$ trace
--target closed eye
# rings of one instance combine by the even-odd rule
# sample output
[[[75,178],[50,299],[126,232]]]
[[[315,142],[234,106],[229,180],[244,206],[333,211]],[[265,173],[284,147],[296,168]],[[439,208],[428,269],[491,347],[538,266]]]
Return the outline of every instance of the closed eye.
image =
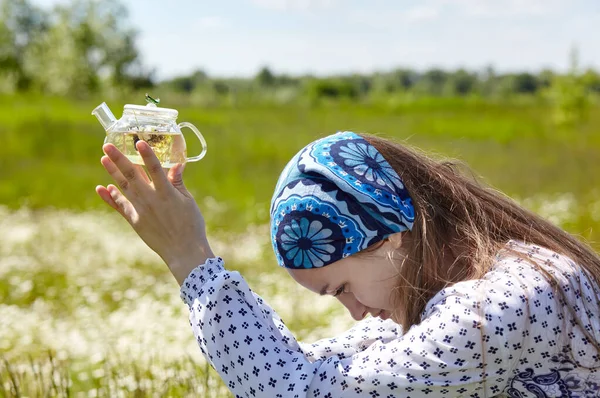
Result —
[[[335,292],[333,295],[335,297],[336,297],[343,293],[345,288],[345,285],[341,285]]]

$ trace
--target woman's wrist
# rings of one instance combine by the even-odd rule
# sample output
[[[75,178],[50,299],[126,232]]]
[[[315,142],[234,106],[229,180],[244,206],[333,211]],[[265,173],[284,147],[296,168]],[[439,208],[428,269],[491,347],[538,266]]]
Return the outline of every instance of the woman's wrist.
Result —
[[[181,286],[188,275],[197,267],[206,263],[209,258],[214,258],[215,256],[207,242],[191,249],[183,251],[177,256],[173,256],[173,258],[168,260],[166,258],[165,260],[172,274],[175,278],[180,286]]]

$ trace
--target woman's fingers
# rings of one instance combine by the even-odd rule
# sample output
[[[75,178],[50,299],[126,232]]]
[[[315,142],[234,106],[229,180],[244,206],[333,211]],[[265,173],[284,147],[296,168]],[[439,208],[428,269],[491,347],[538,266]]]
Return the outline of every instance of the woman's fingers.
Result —
[[[118,168],[108,156],[103,156],[101,159],[101,163],[109,174],[120,188],[125,192],[130,188],[130,183],[121,172]]]
[[[107,190],[117,207],[117,209],[130,224],[135,224],[138,220],[138,215],[134,207],[130,201],[122,194],[116,186],[110,184],[107,186]]]
[[[119,186],[125,193],[132,187],[140,188],[140,183],[145,183],[134,164],[128,159],[112,144],[106,144],[102,147],[104,152],[108,158],[104,157],[101,159],[102,163],[105,168]]]
[[[151,182],[146,172],[142,166],[137,164],[133,164],[134,169],[136,170],[137,174],[142,180],[148,184],[152,183]],[[107,171],[111,171],[114,173],[120,172],[119,170],[109,157],[105,155],[103,158],[107,158],[101,161]],[[120,177],[117,173],[117,178],[121,178]],[[128,182],[125,182],[125,185],[128,185]],[[123,180],[127,181],[126,180],[123,176]],[[122,184],[118,183],[120,186]]]
[[[136,143],[136,148],[140,154],[147,168],[149,174],[154,184],[156,189],[162,189],[168,185],[168,180],[164,170],[159,160],[154,153],[149,145],[145,141],[141,140]]]
[[[96,187],[96,191],[102,200],[114,209],[118,211],[120,211],[119,207],[113,199],[110,193],[106,187],[99,185]]]
[[[96,188],[96,192],[104,202],[114,209],[131,224],[137,222],[138,216],[132,204],[121,192],[118,188],[113,185],[108,185],[106,188],[99,184]]]
[[[140,176],[143,180],[144,181],[149,184],[151,183],[151,181],[145,169],[141,165],[135,164],[134,167],[137,171]]]
[[[106,187],[100,185],[96,187],[97,194],[110,206],[118,212],[131,224],[137,222],[138,215],[135,209],[129,200],[120,192],[118,188],[111,184]]]
[[[168,172],[167,178],[174,187],[186,196],[191,197],[184,184],[182,176],[185,165],[180,163],[171,168]]]

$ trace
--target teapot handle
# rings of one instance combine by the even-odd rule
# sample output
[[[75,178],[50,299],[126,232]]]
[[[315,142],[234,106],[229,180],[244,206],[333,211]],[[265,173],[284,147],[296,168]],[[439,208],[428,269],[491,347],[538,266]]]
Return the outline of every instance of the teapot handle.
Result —
[[[187,127],[191,129],[196,135],[200,141],[202,145],[202,150],[200,154],[196,156],[192,157],[187,157],[186,160],[188,162],[193,162],[198,161],[204,157],[206,153],[207,149],[207,145],[205,140],[203,136],[200,132],[193,124],[186,122],[182,122],[177,125],[181,129],[185,127]]]

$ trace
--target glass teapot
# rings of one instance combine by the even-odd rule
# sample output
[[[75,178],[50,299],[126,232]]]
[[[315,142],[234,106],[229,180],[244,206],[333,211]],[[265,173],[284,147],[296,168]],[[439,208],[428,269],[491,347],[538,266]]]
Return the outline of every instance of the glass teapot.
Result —
[[[106,137],[104,143],[113,143],[131,162],[143,165],[143,161],[135,146],[138,140],[144,140],[149,144],[160,161],[163,167],[168,168],[172,167],[178,163],[193,162],[202,159],[205,155],[207,150],[206,141],[198,129],[192,124],[187,122],[177,123],[178,110],[163,108],[157,106],[159,99],[154,99],[146,94],[147,106],[126,104],[121,119],[117,120],[105,102],[96,107],[92,112],[98,119],[106,131]],[[202,145],[202,152],[197,156],[187,158],[186,143],[181,131],[183,127],[188,127],[196,134]]]

